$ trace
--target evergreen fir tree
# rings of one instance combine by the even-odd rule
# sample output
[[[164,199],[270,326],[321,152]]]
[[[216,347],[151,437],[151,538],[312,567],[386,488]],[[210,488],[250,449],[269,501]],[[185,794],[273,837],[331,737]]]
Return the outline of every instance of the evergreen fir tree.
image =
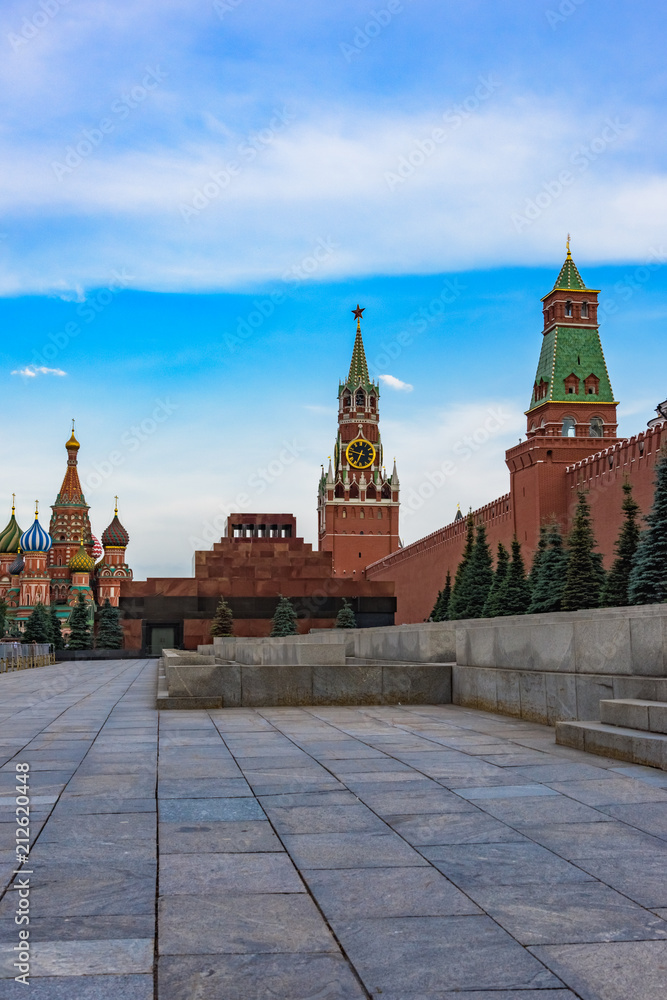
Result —
[[[122,649],[124,641],[124,633],[120,621],[120,610],[110,604],[109,598],[106,598],[104,603],[99,612],[98,623],[98,630],[96,640],[96,648],[113,649]]]
[[[648,527],[642,534],[635,556],[629,581],[628,594],[631,604],[644,604],[667,602],[667,451],[664,446],[656,467],[656,480],[654,497],[651,510],[646,519]]]
[[[337,629],[352,629],[357,627],[357,624],[354,612],[350,603],[343,597],[343,605],[337,614],[334,627]]]
[[[443,589],[439,591],[434,607],[429,620],[435,622],[445,621],[448,620],[448,611],[452,590],[451,575],[448,570],[446,577],[445,585]]]
[[[51,642],[53,643],[54,649],[59,650],[65,649],[60,620],[57,615],[55,605],[50,605],[49,614],[51,630]]]
[[[531,591],[534,590],[538,575],[541,562],[544,554],[548,546],[549,530],[550,526],[544,523],[540,526],[540,534],[538,542],[538,546],[536,550],[530,572],[528,575],[528,580],[531,587]]]
[[[469,597],[469,579],[468,568],[473,552],[475,540],[474,517],[469,513],[467,520],[467,536],[463,556],[457,569],[447,612],[447,620],[464,619]]]
[[[565,611],[572,611],[598,607],[600,603],[600,593],[604,577],[601,554],[594,552],[596,543],[591,523],[590,507],[584,493],[580,492],[568,543],[569,555],[565,586],[562,593],[561,608]]]
[[[26,623],[24,630],[23,637],[24,642],[50,643],[52,639],[50,618],[43,604],[39,602],[34,608]]]
[[[272,627],[270,634],[271,637],[278,637],[294,635],[298,634],[296,612],[290,600],[281,595],[271,623]]]
[[[509,568],[509,553],[503,544],[499,541],[497,550],[496,563],[496,567],[493,578],[493,582],[483,612],[483,617],[497,617],[500,613],[499,597],[501,589]]]
[[[502,616],[525,614],[529,606],[531,599],[530,587],[526,577],[525,568],[520,544],[515,536],[512,542],[511,549],[511,559],[506,576],[500,588],[498,596],[498,614]]]
[[[465,614],[465,618],[478,618],[483,616],[484,609],[490,593],[493,582],[493,573],[491,552],[488,544],[485,525],[482,523],[477,526],[475,543],[469,564],[468,573],[468,599]]]
[[[210,634],[214,637],[229,637],[233,636],[233,632],[234,624],[232,610],[222,595],[217,606],[214,618],[211,623]]]
[[[92,631],[90,626],[88,614],[88,607],[82,593],[79,592],[77,602],[70,613],[69,622],[70,633],[68,641],[68,648],[76,650],[89,649],[93,647]]]
[[[531,601],[527,613],[531,614],[561,611],[562,597],[566,581],[568,562],[568,553],[564,544],[559,524],[555,522],[542,528],[546,545],[532,574]]]

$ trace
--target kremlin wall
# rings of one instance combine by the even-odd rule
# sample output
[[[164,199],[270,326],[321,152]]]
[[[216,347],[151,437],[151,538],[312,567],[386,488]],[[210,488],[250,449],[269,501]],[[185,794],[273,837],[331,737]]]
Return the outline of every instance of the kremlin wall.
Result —
[[[454,522],[403,548],[399,539],[400,484],[395,461],[391,473],[386,470],[380,426],[380,387],[370,379],[361,331],[362,307],[352,311],[358,325],[348,377],[338,385],[338,426],[332,455],[322,470],[317,493],[318,551],[298,536],[295,517],[286,513],[237,514],[228,519],[225,536],[208,551],[195,552],[194,577],[135,580],[125,557],[130,536],[115,512],[99,543],[92,535],[87,505],[78,475],[79,444],[73,432],[66,444],[67,464],[62,485],[54,503],[48,532],[40,525],[38,511],[31,527],[23,533],[13,510],[0,539],[0,596],[8,605],[8,617],[21,625],[38,602],[54,606],[66,636],[70,610],[82,593],[91,613],[107,599],[122,611],[126,648],[156,654],[169,647],[194,649],[209,642],[211,621],[221,595],[231,604],[237,636],[266,636],[280,595],[291,598],[299,617],[299,632],[332,627],[344,600],[350,601],[360,628],[426,621],[448,571],[454,576],[465,546],[466,522],[459,511]],[[656,460],[667,437],[667,401],[646,429],[628,440],[617,437],[616,406],[597,324],[598,290],[587,288],[568,249],[567,256],[551,291],[544,296],[542,342],[527,417],[526,439],[506,452],[510,491],[471,513],[476,523],[484,522],[492,549],[501,541],[508,550],[515,535],[520,541],[525,562],[530,566],[543,522],[557,520],[567,533],[579,490],[588,491],[596,540],[609,567],[622,519],[622,484],[627,477],[644,514],[652,504]]]
[[[643,513],[649,512],[653,497],[656,459],[667,436],[667,402],[658,407],[658,417],[650,422],[648,429],[626,440],[617,437],[616,406],[597,325],[598,290],[587,288],[568,250],[566,259],[552,290],[543,297],[542,345],[527,418],[527,439],[505,452],[511,485],[508,493],[471,513],[476,523],[484,522],[492,552],[501,541],[508,550],[515,535],[521,543],[525,564],[530,567],[543,522],[557,520],[565,533],[569,530],[579,491],[585,489],[591,506],[593,529],[607,569],[611,564],[622,519],[622,484],[627,476]],[[393,582],[397,600],[396,625],[427,620],[448,571],[454,576],[465,546],[466,522],[459,516],[454,522],[366,567],[367,580]]]

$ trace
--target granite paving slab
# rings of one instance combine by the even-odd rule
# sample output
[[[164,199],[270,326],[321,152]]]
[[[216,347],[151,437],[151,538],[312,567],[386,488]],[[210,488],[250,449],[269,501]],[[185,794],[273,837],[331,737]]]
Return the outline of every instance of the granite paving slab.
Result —
[[[619,804],[600,806],[601,812],[630,826],[667,841],[667,802],[651,802],[649,803]]]
[[[227,892],[209,892],[204,897],[188,895],[167,896],[160,899],[158,912],[159,930],[159,952],[163,955],[251,954],[270,953],[339,953],[338,947],[313,901],[307,895],[271,893],[239,895]],[[197,913],[197,921],[192,920],[192,913]]]
[[[281,836],[282,840],[298,868],[352,868],[397,866],[401,867],[426,865],[424,859],[403,840],[390,832],[293,834]]]
[[[160,865],[160,895],[190,895],[198,893],[204,894],[216,890],[241,893],[305,893],[305,888],[291,860],[283,853],[250,853],[206,854],[201,857],[181,854],[162,855]]]
[[[385,821],[411,845],[427,845],[481,843],[496,843],[508,841],[525,841],[525,837],[510,827],[481,812],[463,812],[465,813],[429,814],[414,814],[407,816],[389,816]]]
[[[242,821],[199,822],[195,823],[183,822],[162,822],[159,826],[160,852],[164,854],[249,853],[283,851],[283,846],[273,831],[268,821]]]
[[[534,825],[525,828],[526,836],[567,860],[573,860],[595,857],[620,856],[626,858],[634,854],[649,855],[653,857],[662,856],[667,864],[667,845],[665,841],[610,819],[607,823],[557,823]]]
[[[391,989],[405,992],[512,988],[517,989],[558,987],[564,984],[487,916],[471,916],[387,918],[336,922],[333,929],[369,992],[374,993]]]
[[[35,940],[31,947],[30,969],[31,977],[39,977],[150,974],[153,968],[154,941],[152,936],[146,939],[128,939],[124,940],[106,939],[101,941],[79,940],[57,941]],[[13,979],[16,974],[11,957],[5,953],[0,959],[0,977]]]
[[[263,804],[271,822],[280,836],[284,834],[354,832],[371,831],[389,833],[386,824],[369,809],[361,803],[353,804],[314,806],[274,806],[265,798]]]
[[[593,857],[577,860],[577,867],[643,906],[653,910],[657,907],[667,907],[667,860],[664,853],[656,857],[649,852],[624,855],[613,855],[599,858]]]
[[[662,1000],[667,990],[667,942],[661,941],[631,942],[541,946],[530,949],[585,1000]]]
[[[580,942],[667,939],[667,922],[597,881],[578,884],[556,885],[551,884],[495,887],[468,887],[468,892],[479,906],[523,945],[562,944]]]
[[[413,916],[445,916],[467,914],[480,914],[480,910],[469,898],[432,866],[401,868],[374,868],[339,870],[302,870],[301,874],[328,920],[334,922],[360,918],[408,917]]]
[[[264,812],[255,798],[247,797],[221,798],[171,798],[159,800],[159,817],[161,822],[176,822],[235,821],[262,820],[266,818]]]
[[[154,978],[152,972],[148,974],[128,975],[91,975],[33,978],[29,984],[29,1000],[154,1000]],[[0,980],[0,1000],[15,1000],[24,994],[17,991],[24,988],[12,980]]]
[[[158,993],[160,1000],[243,1000],[364,1000],[367,996],[349,964],[341,955],[282,955],[261,954],[247,955],[165,956],[158,960]]]
[[[515,885],[591,881],[590,875],[537,844],[523,843],[478,844],[427,846],[420,848],[423,855],[457,885],[464,889],[478,885]]]

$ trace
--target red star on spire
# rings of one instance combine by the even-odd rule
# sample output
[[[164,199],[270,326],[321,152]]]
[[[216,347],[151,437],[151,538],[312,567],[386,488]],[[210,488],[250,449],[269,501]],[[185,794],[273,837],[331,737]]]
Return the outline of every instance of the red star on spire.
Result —
[[[365,307],[361,308],[358,303],[356,309],[351,310],[357,320],[361,320],[363,312],[365,311]]]

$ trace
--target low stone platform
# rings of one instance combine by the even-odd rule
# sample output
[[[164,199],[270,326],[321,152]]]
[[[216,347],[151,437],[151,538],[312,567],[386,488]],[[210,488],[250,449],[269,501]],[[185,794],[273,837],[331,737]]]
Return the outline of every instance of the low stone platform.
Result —
[[[206,1000],[657,1000],[666,993],[667,943],[667,774],[555,745],[553,728],[451,705],[241,709],[158,713],[155,709],[156,661],[66,663],[0,677],[0,1000]],[[30,764],[31,828],[30,886],[31,986],[15,983],[15,763]]]
[[[558,744],[584,750],[590,753],[603,755],[667,770],[667,703],[635,699],[600,700],[600,722],[557,722],[556,727],[556,740]]]
[[[245,658],[238,661],[226,661],[215,655],[165,649],[162,659],[165,680],[158,690],[157,708],[162,709],[259,707],[282,706],[426,704],[450,703],[452,699],[451,664],[427,663],[406,663],[346,657],[344,645],[306,644],[237,644],[237,653]]]

